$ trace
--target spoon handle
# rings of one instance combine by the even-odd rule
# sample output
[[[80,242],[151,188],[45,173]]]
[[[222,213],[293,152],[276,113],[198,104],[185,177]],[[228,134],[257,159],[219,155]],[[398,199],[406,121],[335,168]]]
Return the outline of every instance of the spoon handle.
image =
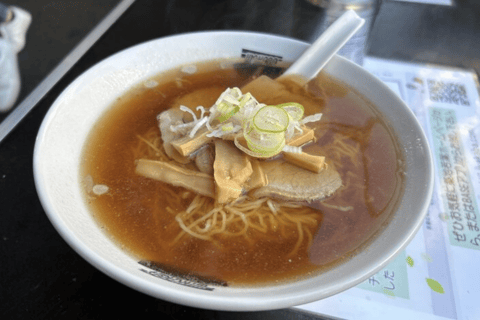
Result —
[[[362,26],[364,24],[365,20],[361,18],[352,10],[348,10],[323,32],[320,36],[301,56],[296,62],[289,67],[282,76],[294,74],[302,76],[309,80],[316,76],[327,63],[343,46]]]

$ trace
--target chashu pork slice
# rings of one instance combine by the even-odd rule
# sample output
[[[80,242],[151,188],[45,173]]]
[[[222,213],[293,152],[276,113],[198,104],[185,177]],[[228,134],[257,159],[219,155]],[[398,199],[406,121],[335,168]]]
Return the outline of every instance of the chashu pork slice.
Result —
[[[268,181],[268,184],[253,191],[252,196],[257,198],[268,197],[280,199],[288,201],[308,201],[321,200],[333,195],[334,192],[342,186],[342,181],[340,175],[332,166],[328,166],[318,173],[314,173],[308,170],[301,168],[289,163],[281,161],[265,161],[260,163]]]
[[[185,136],[186,132],[178,131],[180,132],[174,132],[171,130],[171,126],[179,125],[184,123],[183,119],[184,115],[184,112],[178,108],[171,108],[157,115],[157,119],[163,142],[163,146],[166,154],[172,159],[180,163],[184,164],[189,163],[192,159],[188,157],[182,155],[173,147],[172,143],[177,140]]]

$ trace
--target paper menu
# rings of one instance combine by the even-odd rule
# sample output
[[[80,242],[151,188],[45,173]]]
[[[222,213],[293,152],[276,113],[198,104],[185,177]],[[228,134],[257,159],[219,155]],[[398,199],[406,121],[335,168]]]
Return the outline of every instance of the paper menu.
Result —
[[[478,207],[480,200],[480,133],[479,116],[480,104],[478,80],[474,72],[450,68],[397,62],[373,58],[365,58],[364,67],[381,79],[408,104],[421,123],[429,140],[435,162],[436,184],[433,199],[423,226],[407,248],[391,263],[372,277],[353,288],[329,298],[297,307],[301,309],[329,316],[352,319],[480,319],[480,224],[480,213]]]

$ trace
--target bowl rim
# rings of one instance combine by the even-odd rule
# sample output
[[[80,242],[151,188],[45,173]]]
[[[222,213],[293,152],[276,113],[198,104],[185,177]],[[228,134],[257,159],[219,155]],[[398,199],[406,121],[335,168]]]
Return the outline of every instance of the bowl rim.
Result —
[[[229,297],[219,297],[201,292],[200,290],[194,291],[184,290],[180,287],[176,290],[159,288],[158,284],[136,276],[108,261],[83,243],[69,228],[54,208],[46,188],[44,188],[46,183],[40,166],[42,146],[45,142],[47,132],[57,111],[57,103],[68,90],[80,79],[106,61],[135,50],[142,46],[147,46],[151,43],[170,39],[190,37],[197,38],[216,35],[225,36],[234,36],[265,37],[281,41],[287,41],[306,48],[309,44],[292,38],[263,33],[244,31],[203,31],[169,36],[147,41],[122,50],[100,61],[85,71],[63,90],[61,95],[57,98],[48,111],[42,123],[37,136],[34,149],[33,166],[35,185],[41,203],[49,220],[61,236],[78,254],[95,267],[112,278],[134,289],[158,298],[194,307],[219,310],[234,311],[253,311],[277,309],[311,302],[324,298],[311,290],[293,295],[283,291],[279,296],[270,296],[264,295],[260,301],[257,297],[249,299],[243,297],[237,301]],[[372,267],[368,273],[356,277],[352,277],[330,289],[328,296],[339,293],[360,283],[383,268],[397,256],[408,245],[422,225],[430,204],[434,186],[434,168],[431,150],[428,146],[428,141],[422,128],[417,121],[417,125],[423,135],[424,143],[427,147],[426,157],[429,164],[427,170],[428,179],[426,192],[428,201],[424,201],[415,220],[410,223],[414,226],[403,236],[403,242],[394,246],[394,250],[385,253],[381,263]],[[386,91],[391,92],[390,88],[379,79],[361,67],[340,56],[335,56],[333,60],[346,64],[362,73]],[[414,114],[402,100],[392,92],[392,97],[398,104],[405,105],[405,111],[416,121]]]

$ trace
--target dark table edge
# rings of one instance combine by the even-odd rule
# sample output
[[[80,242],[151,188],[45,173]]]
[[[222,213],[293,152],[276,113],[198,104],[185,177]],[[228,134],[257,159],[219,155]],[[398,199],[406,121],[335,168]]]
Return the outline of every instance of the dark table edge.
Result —
[[[21,121],[38,103],[63,77],[97,41],[123,14],[136,0],[122,0],[119,4],[107,14],[107,16],[80,42],[65,57],[45,78],[0,124],[0,143]]]

